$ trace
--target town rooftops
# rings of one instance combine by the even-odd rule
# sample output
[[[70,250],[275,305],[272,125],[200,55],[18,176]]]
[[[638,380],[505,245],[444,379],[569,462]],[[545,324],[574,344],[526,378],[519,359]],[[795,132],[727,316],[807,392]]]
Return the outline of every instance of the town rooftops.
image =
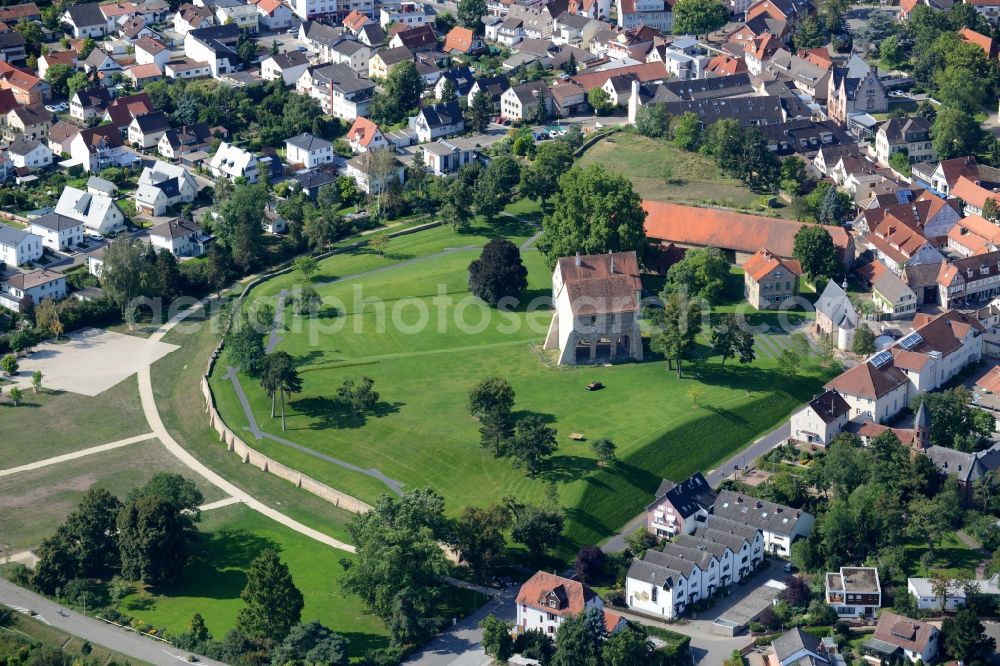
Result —
[[[785,663],[788,658],[803,650],[816,654],[820,652],[820,639],[808,634],[797,627],[777,637],[771,644],[776,658],[779,664]]]
[[[282,69],[286,69],[298,66],[308,65],[309,61],[305,54],[299,51],[290,51],[282,53],[272,56],[272,59],[277,66]]]
[[[286,139],[286,143],[299,149],[309,152],[317,150],[322,150],[328,148],[332,148],[333,144],[326,140],[308,133],[302,133],[302,134]]]
[[[802,276],[802,270],[800,262],[796,260],[784,260],[771,252],[766,247],[761,249],[745,262],[743,268],[746,274],[750,276],[754,281],[759,281],[778,268],[783,268],[791,274],[798,276]]]
[[[374,89],[375,85],[372,81],[360,75],[344,63],[337,63],[312,70],[314,85],[319,84],[324,86],[331,85],[335,90],[344,94],[349,94]]]
[[[834,390],[827,390],[809,402],[809,407],[827,424],[831,423],[850,412],[850,406],[838,392]]]
[[[194,223],[180,218],[174,218],[157,225],[149,230],[149,235],[170,239],[182,238],[193,234],[197,234],[201,232],[201,227]]]
[[[153,55],[168,50],[165,44],[151,38],[146,37],[135,40],[133,44],[136,49],[141,49],[146,52]]]
[[[53,231],[59,232],[78,227],[82,225],[82,221],[56,213],[50,213],[31,220],[29,224]]]
[[[755,528],[778,535],[789,536],[794,533],[799,520],[806,514],[799,510],[775,503],[754,498],[748,495],[728,490],[723,490],[719,494],[713,509],[715,515],[737,521],[741,521]]]
[[[872,400],[876,400],[888,394],[899,387],[905,385],[908,381],[906,375],[892,363],[892,357],[890,353],[888,358],[883,362],[879,355],[846,371],[825,385],[826,389],[834,389],[842,394],[867,398]]]
[[[412,51],[405,46],[400,46],[383,50],[376,53],[374,57],[378,57],[387,67],[391,67],[396,64],[413,59],[414,55]]]
[[[133,121],[141,132],[145,134],[149,133],[164,132],[170,129],[169,119],[165,113],[161,111],[149,113],[135,117]]]
[[[1000,445],[995,445],[989,449],[978,452],[963,452],[953,448],[934,445],[927,448],[924,453],[942,473],[956,476],[960,482],[967,483],[976,481],[984,477],[988,472],[1000,469]]]
[[[750,215],[714,208],[703,208],[665,202],[645,200],[642,205],[647,214],[644,225],[647,236],[653,239],[673,242],[683,245],[706,247],[721,247],[751,254],[765,246],[780,257],[791,259],[793,252],[794,236],[806,224],[787,220]],[[826,226],[841,257],[846,257],[852,241],[847,232],[841,227]]]
[[[23,241],[23,240],[30,235],[25,231],[2,224],[0,224],[0,246],[9,247],[15,247]]]
[[[675,510],[684,518],[691,516],[700,511],[706,511],[710,510],[717,497],[716,493],[707,482],[699,471],[678,484],[666,479],[662,481],[655,495],[655,501],[650,506],[657,504],[663,499],[667,499]]]
[[[937,280],[941,286],[951,286],[956,280],[960,282],[989,279],[1000,274],[1000,251],[993,251],[948,262],[941,263]]]
[[[429,127],[434,128],[443,127],[462,122],[463,118],[463,114],[460,106],[456,100],[450,102],[435,104],[423,107],[420,112]]]
[[[444,48],[444,53],[468,53],[471,49],[476,36],[471,29],[460,26],[456,26],[450,30],[446,37]]]
[[[36,139],[26,139],[22,137],[11,142],[8,147],[8,153],[12,155],[25,156],[29,155],[32,151],[36,150],[42,143]]]
[[[101,10],[99,3],[87,3],[69,6],[66,11],[71,19],[73,25],[78,28],[95,26],[100,25],[106,25],[107,20]]]
[[[23,291],[45,284],[64,279],[64,274],[54,272],[47,269],[42,268],[14,275],[5,280],[6,284]]]
[[[975,317],[956,310],[950,310],[937,316],[922,326],[917,327],[914,332],[895,343],[894,348],[901,348],[914,353],[947,355],[960,349],[964,340],[969,333],[982,334],[985,330],[982,325]]]
[[[401,30],[395,34],[403,46],[408,48],[412,51],[419,49],[433,49],[437,47],[438,43],[436,33],[431,25],[426,24],[424,25]]]
[[[356,142],[362,146],[367,147],[377,135],[379,131],[378,126],[366,117],[358,116],[347,134],[348,139]]]
[[[75,95],[79,103],[84,109],[97,107],[101,107],[111,102],[111,97],[109,91],[102,85],[93,87],[77,91]]]
[[[542,571],[538,571],[526,582],[521,587],[516,598],[516,603],[538,609],[551,614],[566,617],[576,616],[583,612],[588,601],[596,596],[594,592],[579,582]]]

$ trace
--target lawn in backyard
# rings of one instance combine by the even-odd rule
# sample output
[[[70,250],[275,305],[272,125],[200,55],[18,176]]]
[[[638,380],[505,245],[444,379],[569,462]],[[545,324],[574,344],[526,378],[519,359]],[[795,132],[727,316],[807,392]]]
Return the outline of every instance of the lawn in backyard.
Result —
[[[281,433],[280,419],[270,419],[270,401],[252,377],[241,377],[257,422],[266,431],[312,450],[367,469],[374,468],[410,488],[429,486],[445,495],[451,515],[468,505],[489,505],[509,492],[525,501],[543,501],[545,481],[556,482],[570,521],[559,554],[568,558],[580,544],[600,542],[644,508],[662,478],[682,479],[696,470],[708,470],[777,424],[820,387],[833,371],[808,362],[798,377],[787,378],[777,373],[775,355],[759,354],[759,361],[746,367],[732,361],[723,370],[702,337],[695,361],[681,379],[656,360],[605,367],[555,367],[540,350],[551,311],[497,313],[469,303],[466,270],[486,237],[437,229],[392,241],[385,258],[362,252],[325,259],[311,281],[325,302],[315,323],[288,314],[277,348],[296,358],[305,388],[287,404],[287,432]],[[539,414],[558,430],[559,449],[536,479],[479,447],[478,423],[465,411],[468,392],[481,378],[492,375],[507,377],[517,393],[515,416]],[[224,372],[230,360],[224,353],[210,380],[218,406],[228,424],[263,453],[369,502],[388,489],[382,482],[271,440],[255,440],[246,428],[248,421]],[[336,388],[345,380],[365,377],[373,378],[381,399],[372,414],[353,418],[335,401]],[[552,279],[540,253],[529,248],[522,253],[529,272],[529,299],[547,293]],[[609,468],[598,468],[589,440],[610,437],[618,446],[619,463]],[[289,274],[263,284],[251,297],[274,301],[274,294],[302,283],[301,275]],[[458,309],[467,324],[482,330],[463,330],[454,323]],[[765,345],[772,349],[784,343],[773,331]],[[606,389],[588,393],[587,383],[601,381]],[[688,395],[693,386],[701,389],[695,405]],[[378,327],[379,308],[385,308],[385,327]],[[582,433],[588,441],[571,441],[569,433]],[[428,312],[426,327],[418,327],[421,311]],[[438,307],[441,298],[451,299],[452,305]]]
[[[223,494],[184,466],[155,439],[32,470],[19,472],[0,479],[0,550],[17,550],[34,547],[53,533],[55,529],[78,504],[84,493],[91,488],[104,488],[123,499],[131,489],[141,485],[157,472],[177,472],[196,482],[208,502],[224,498]]]
[[[951,577],[962,577],[975,578],[975,573],[977,566],[985,557],[982,553],[970,547],[961,541],[955,533],[948,533],[936,546],[933,557],[930,561],[924,562],[923,557],[928,551],[926,542],[919,539],[909,539],[904,546],[904,551],[907,561],[906,571],[915,572],[911,575],[919,577],[930,577],[933,572],[938,572]]]
[[[149,432],[139,401],[136,377],[134,375],[99,395],[91,397],[65,392],[44,391],[36,395],[31,389],[24,391],[24,400],[17,406],[6,400],[0,402],[0,421],[3,425],[3,435],[0,439],[0,469],[10,468],[89,447],[108,443]]]
[[[233,505],[203,513],[199,528],[200,536],[192,558],[176,583],[154,590],[141,588],[121,601],[121,611],[174,634],[186,631],[192,616],[197,612],[202,615],[210,632],[219,640],[234,626],[238,611],[243,605],[240,594],[246,583],[246,572],[252,560],[265,548],[275,548],[288,567],[296,585],[303,593],[305,605],[302,615],[303,621],[317,620],[350,639],[352,655],[360,656],[368,649],[384,646],[388,643],[385,630],[380,620],[366,611],[359,598],[343,594],[338,584],[344,571],[338,561],[354,556],[301,535],[242,505]]]
[[[630,179],[636,192],[644,199],[683,203],[716,205],[762,212],[760,207],[761,195],[750,190],[740,180],[724,175],[712,157],[682,150],[661,139],[653,139],[632,133],[624,132],[612,134],[588,148],[578,161],[579,166],[601,164],[610,172],[624,175]],[[769,209],[768,213],[791,219],[795,216],[790,206]]]

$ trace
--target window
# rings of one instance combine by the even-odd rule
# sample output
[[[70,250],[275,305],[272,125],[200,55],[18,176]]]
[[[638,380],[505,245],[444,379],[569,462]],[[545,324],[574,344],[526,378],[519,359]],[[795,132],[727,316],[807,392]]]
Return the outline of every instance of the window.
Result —
[[[658,603],[658,588],[654,585],[651,589],[651,601],[654,603]]]

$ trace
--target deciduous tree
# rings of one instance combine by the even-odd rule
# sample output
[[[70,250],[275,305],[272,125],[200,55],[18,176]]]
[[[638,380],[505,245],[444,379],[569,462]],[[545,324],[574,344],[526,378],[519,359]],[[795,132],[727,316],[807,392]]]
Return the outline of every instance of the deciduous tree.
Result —
[[[501,299],[519,297],[527,287],[527,270],[523,263],[518,246],[506,239],[499,238],[489,241],[478,258],[469,265],[468,285],[471,292],[492,306],[496,306]]]
[[[483,379],[470,391],[467,404],[469,413],[480,420],[481,445],[485,448],[491,447],[497,458],[504,453],[507,441],[514,435],[512,412],[515,399],[515,392],[509,382],[501,377],[491,376]]]
[[[556,430],[546,425],[540,416],[528,415],[518,420],[515,426],[514,435],[507,447],[507,453],[514,458],[514,466],[525,468],[529,476],[534,477],[540,470],[543,460],[549,457],[558,448],[556,440]]]

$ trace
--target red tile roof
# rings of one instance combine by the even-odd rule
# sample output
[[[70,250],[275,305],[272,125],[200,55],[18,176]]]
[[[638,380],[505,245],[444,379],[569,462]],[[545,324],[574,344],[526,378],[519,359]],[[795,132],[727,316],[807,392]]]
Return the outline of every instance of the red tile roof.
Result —
[[[538,572],[522,585],[516,599],[517,604],[524,605],[563,617],[569,617],[577,615],[583,612],[588,601],[596,596],[594,592],[579,582],[575,581],[542,571]],[[549,605],[551,599],[556,606]]]
[[[455,52],[462,53],[468,53],[472,47],[474,36],[473,30],[459,26],[456,26],[449,31],[446,37],[443,51],[447,54]]]
[[[343,24],[349,31],[356,32],[371,20],[364,14],[358,10],[353,10],[343,19]]]
[[[756,282],[758,282],[772,272],[775,268],[781,267],[798,276],[802,276],[802,269],[799,261],[795,260],[783,260],[771,252],[766,248],[762,248],[745,262],[743,266],[744,271]]]
[[[703,208],[672,203],[646,200],[642,204],[647,214],[644,226],[646,234],[651,239],[673,242],[682,245],[706,247],[711,246],[752,254],[762,247],[766,247],[782,258],[791,258],[795,234],[807,224],[788,220],[750,215],[714,208]],[[834,245],[846,260],[853,241],[842,227],[824,226],[831,236]]]
[[[993,366],[988,373],[976,381],[976,385],[981,387],[993,393],[1000,394],[1000,366]]]
[[[994,47],[994,39],[966,27],[959,29],[959,37],[965,41],[979,46],[984,52],[988,58],[995,56]]]
[[[361,145],[367,147],[377,134],[379,130],[378,126],[370,120],[364,117],[359,116],[354,122],[347,135],[349,140],[356,141]]]
[[[747,71],[747,67],[745,63],[742,59],[732,57],[725,54],[720,54],[712,58],[706,67],[706,71],[722,76],[735,74]]]
[[[978,185],[964,175],[959,177],[951,188],[950,194],[981,210],[985,204],[986,200],[992,198],[1000,202],[1000,193],[995,193]]]
[[[871,362],[864,362],[846,371],[826,384],[825,388],[834,389],[843,395],[858,396],[874,400],[884,396],[908,381],[904,373],[892,363],[888,363],[877,369]]]
[[[663,63],[659,62],[645,63],[595,72],[585,72],[576,75],[571,79],[588,91],[603,86],[606,81],[613,76],[624,75],[631,75],[641,82],[648,82],[668,79],[669,75]]]

